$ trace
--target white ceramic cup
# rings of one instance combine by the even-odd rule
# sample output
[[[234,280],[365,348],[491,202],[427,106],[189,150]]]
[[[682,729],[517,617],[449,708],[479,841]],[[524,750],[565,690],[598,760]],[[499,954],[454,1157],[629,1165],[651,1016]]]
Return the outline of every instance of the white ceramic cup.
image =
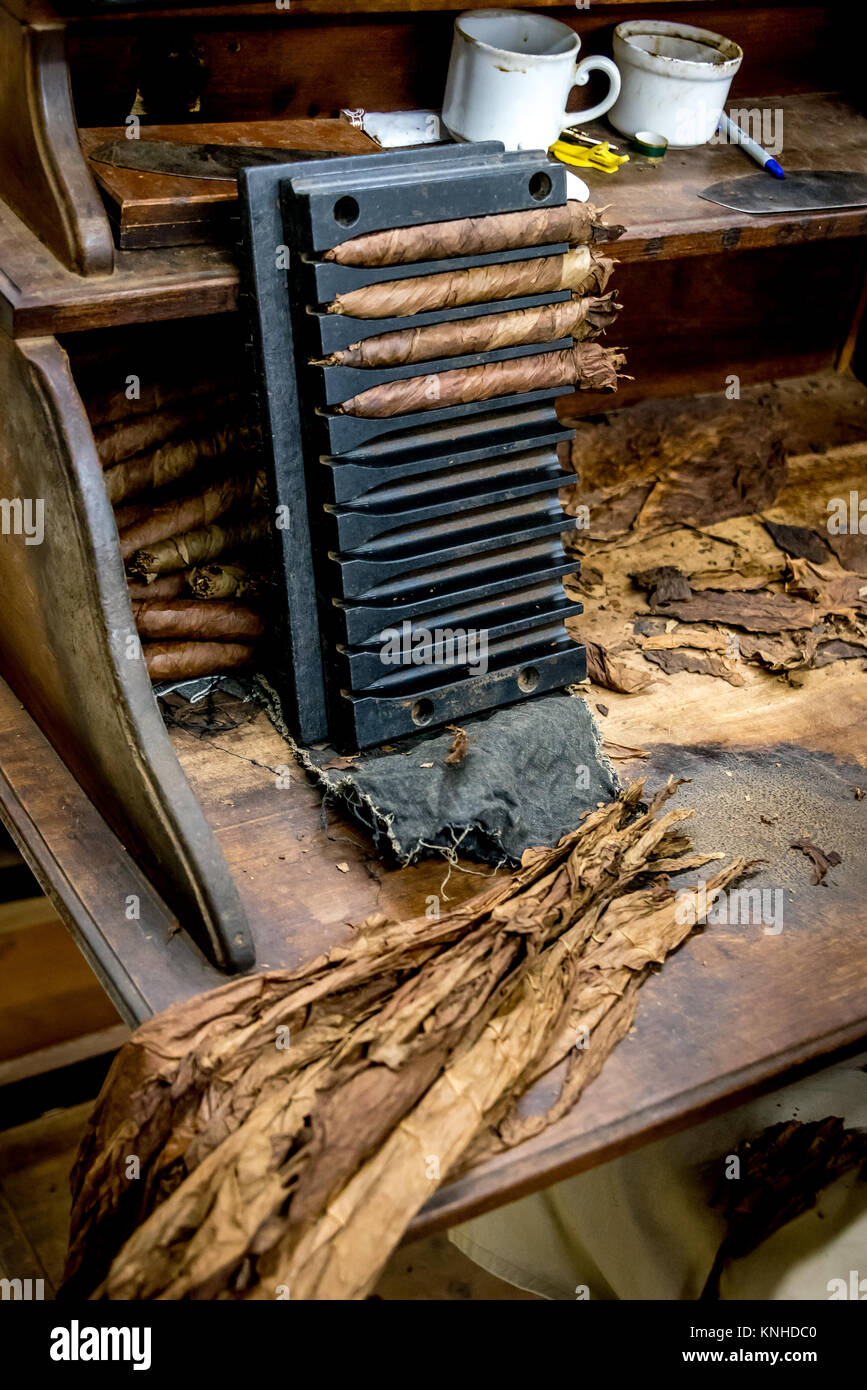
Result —
[[[583,123],[602,115],[616,102],[620,89],[620,75],[614,63],[606,57],[591,56],[578,63],[579,36],[564,23],[543,15],[516,10],[484,9],[462,13],[457,17],[443,107],[442,123],[453,137],[467,141],[500,140],[508,150],[546,149],[552,145],[565,127],[579,120]],[[607,71],[612,85],[604,101],[590,109],[568,114],[566,108],[572,87],[586,84],[593,69]]]
[[[708,142],[714,134],[733,79],[744,56],[738,44],[709,30],[676,22],[636,20],[619,24],[614,31],[613,52],[622,76],[622,89],[608,119],[619,132],[631,136],[643,128],[664,135],[672,148],[696,146]]]

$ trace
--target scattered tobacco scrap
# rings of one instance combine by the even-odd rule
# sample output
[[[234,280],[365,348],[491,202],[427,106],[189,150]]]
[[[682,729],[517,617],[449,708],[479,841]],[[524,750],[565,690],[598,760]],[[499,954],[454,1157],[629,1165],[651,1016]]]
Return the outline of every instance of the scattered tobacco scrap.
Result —
[[[112,1067],[75,1164],[67,1293],[112,1299],[190,1298],[272,1299],[279,1284],[295,1299],[364,1298],[412,1219],[441,1181],[468,1163],[542,1129],[571,1107],[631,1025],[642,981],[691,931],[664,876],[699,867],[720,856],[692,853],[680,825],[692,812],[663,808],[679,784],[671,779],[642,813],[640,781],[619,800],[592,811],[556,848],[527,851],[521,868],[438,920],[387,921],[380,913],[367,919],[350,942],[296,971],[271,971],[237,979],[151,1019],[123,1046]],[[568,1058],[559,1096],[546,1115],[519,1115],[518,1100],[536,1078]],[[724,887],[747,869],[737,859],[708,878],[708,889]],[[124,1158],[133,1148],[140,1161],[140,1180],[126,1181]],[[591,1046],[576,1049],[576,1035],[587,1028]]]
[[[791,848],[800,851],[811,861],[813,868],[813,875],[812,882],[817,885],[823,883],[829,868],[839,865],[842,861],[841,855],[836,851],[825,852],[811,841],[808,836],[792,843]]]
[[[579,481],[566,505],[582,522],[568,540],[583,566],[569,587],[585,608],[572,630],[588,647],[588,675],[596,686],[622,693],[634,693],[654,679],[653,666],[669,675],[686,672],[712,676],[735,686],[757,683],[767,673],[795,686],[806,672],[837,662],[867,660],[867,537],[836,532],[816,497],[834,498],[843,506],[863,468],[864,447],[790,458],[784,435],[793,428],[756,398],[747,402],[735,425],[712,400],[632,406],[606,419],[606,428],[579,420],[571,459]]]
[[[460,765],[466,756],[468,750],[469,740],[467,733],[462,727],[450,724],[445,727],[448,731],[453,733],[454,737],[445,761],[447,765]]]
[[[750,1253],[778,1229],[813,1206],[820,1191],[848,1171],[867,1162],[867,1132],[846,1129],[842,1119],[834,1116],[808,1124],[792,1120],[766,1128],[756,1139],[743,1141],[734,1152],[741,1166],[739,1180],[722,1179],[711,1203],[722,1210],[730,1226],[717,1254],[701,1297],[708,1300],[719,1298],[720,1279],[728,1261]]]

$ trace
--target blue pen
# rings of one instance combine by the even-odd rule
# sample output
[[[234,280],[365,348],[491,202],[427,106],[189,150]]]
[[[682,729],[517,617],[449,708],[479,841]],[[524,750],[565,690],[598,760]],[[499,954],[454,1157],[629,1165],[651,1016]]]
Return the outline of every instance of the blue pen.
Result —
[[[740,145],[752,158],[768,172],[778,178],[784,178],[785,174],[783,169],[775,159],[737,125],[731,121],[726,114],[722,113],[720,119],[720,127],[727,136],[730,142]]]

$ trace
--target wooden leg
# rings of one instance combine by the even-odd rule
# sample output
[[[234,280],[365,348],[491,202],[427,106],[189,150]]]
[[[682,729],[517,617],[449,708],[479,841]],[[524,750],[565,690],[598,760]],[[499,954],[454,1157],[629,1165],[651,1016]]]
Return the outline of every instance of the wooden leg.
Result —
[[[80,148],[70,90],[65,27],[61,24],[22,25],[4,10],[0,10],[0,171],[0,188],[6,202],[67,267],[86,275],[111,273],[114,265],[114,251],[109,220]]]
[[[867,273],[862,273],[862,281],[846,336],[841,346],[836,364],[836,370],[842,373],[848,371],[852,364],[867,305]]]

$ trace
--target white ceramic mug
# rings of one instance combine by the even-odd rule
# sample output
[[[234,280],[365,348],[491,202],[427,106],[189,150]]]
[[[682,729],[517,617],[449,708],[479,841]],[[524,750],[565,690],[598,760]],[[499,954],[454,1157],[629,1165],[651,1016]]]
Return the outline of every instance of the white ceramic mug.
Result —
[[[616,129],[630,137],[643,128],[665,136],[671,147],[693,147],[708,142],[715,133],[733,78],[740,67],[744,52],[735,42],[708,30],[676,22],[639,20],[619,24],[614,31],[613,52],[622,77],[622,91],[608,118]]]
[[[578,63],[579,36],[564,23],[540,14],[501,9],[481,9],[457,16],[443,109],[443,124],[453,137],[467,141],[500,140],[508,150],[549,148],[564,128],[579,119],[583,124],[607,112],[619,95],[621,81],[617,66],[607,57],[591,56]],[[606,98],[592,109],[567,114],[566,107],[572,86],[586,84],[592,69],[607,71],[611,85]]]

